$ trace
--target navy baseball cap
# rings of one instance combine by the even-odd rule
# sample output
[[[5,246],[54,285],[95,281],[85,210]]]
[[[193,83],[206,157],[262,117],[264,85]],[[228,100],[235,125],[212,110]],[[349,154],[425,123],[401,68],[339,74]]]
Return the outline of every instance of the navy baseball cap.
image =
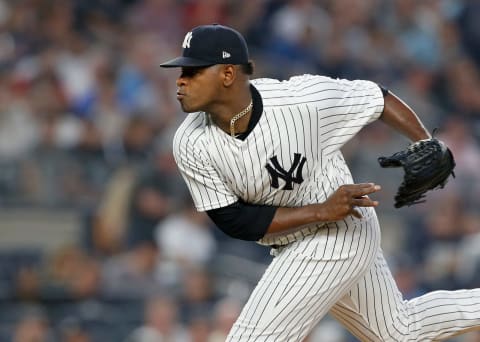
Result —
[[[248,48],[245,40],[241,34],[235,30],[229,27],[217,24],[205,25],[196,27],[186,34],[182,46],[183,50],[181,56],[161,64],[160,67],[197,67],[208,66],[218,64],[247,64],[249,60]]]

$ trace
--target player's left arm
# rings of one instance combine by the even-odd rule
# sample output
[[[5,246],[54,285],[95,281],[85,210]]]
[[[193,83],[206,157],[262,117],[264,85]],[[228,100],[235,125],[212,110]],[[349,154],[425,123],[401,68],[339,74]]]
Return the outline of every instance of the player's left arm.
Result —
[[[408,105],[395,95],[392,92],[384,90],[385,94],[384,99],[384,109],[379,119],[398,132],[407,137],[412,141],[415,141],[432,138],[430,134],[417,115]]]
[[[442,142],[437,139],[433,139],[418,117],[412,109],[397,97],[392,94],[388,94],[385,98],[385,103],[383,112],[380,119],[398,132],[411,139],[412,143],[405,149],[397,152],[389,157],[381,157],[377,159],[382,167],[402,167],[405,171],[402,183],[400,185],[395,196],[395,207],[398,208],[424,202],[428,191],[438,188],[443,188],[447,182],[450,175],[454,175],[455,161],[452,153],[448,147]]]

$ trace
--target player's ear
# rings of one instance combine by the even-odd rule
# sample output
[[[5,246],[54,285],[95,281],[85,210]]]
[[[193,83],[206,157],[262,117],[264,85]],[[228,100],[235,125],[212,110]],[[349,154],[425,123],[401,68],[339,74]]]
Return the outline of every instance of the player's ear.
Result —
[[[237,75],[237,71],[234,65],[228,64],[224,65],[222,65],[223,67],[222,73],[223,81],[224,86],[228,87],[232,85],[235,80]]]

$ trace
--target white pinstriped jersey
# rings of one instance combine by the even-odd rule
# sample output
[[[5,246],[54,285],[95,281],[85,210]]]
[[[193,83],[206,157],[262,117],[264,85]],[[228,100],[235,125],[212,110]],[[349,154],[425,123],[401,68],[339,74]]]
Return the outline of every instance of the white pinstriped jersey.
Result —
[[[173,150],[177,164],[188,186],[198,211],[203,211],[224,207],[241,199],[247,203],[291,207],[323,202],[342,184],[353,183],[352,177],[340,151],[341,147],[365,125],[377,119],[383,111],[384,99],[379,86],[373,82],[362,80],[351,81],[334,79],[323,76],[303,75],[284,81],[269,79],[258,79],[250,81],[262,96],[263,110],[260,120],[245,140],[235,139],[213,124],[206,113],[199,112],[188,115],[175,134]],[[266,237],[258,242],[264,244],[285,244],[296,239],[291,233],[282,236]],[[304,228],[296,234],[308,234],[319,229],[316,225]],[[364,218],[375,214],[372,208],[361,208]],[[352,217],[347,217],[344,221],[346,225]]]

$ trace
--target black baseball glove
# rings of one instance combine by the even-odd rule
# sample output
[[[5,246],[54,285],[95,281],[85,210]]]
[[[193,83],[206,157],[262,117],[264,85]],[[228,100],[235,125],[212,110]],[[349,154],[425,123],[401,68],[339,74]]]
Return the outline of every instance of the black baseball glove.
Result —
[[[395,207],[398,208],[424,202],[425,193],[438,187],[443,188],[447,182],[448,178],[451,174],[455,177],[453,170],[455,166],[455,162],[452,153],[444,143],[435,138],[418,141],[409,145],[407,149],[397,152],[389,157],[379,157],[378,161],[382,167],[398,167],[402,166],[404,170],[404,178],[399,188],[395,197]]]

